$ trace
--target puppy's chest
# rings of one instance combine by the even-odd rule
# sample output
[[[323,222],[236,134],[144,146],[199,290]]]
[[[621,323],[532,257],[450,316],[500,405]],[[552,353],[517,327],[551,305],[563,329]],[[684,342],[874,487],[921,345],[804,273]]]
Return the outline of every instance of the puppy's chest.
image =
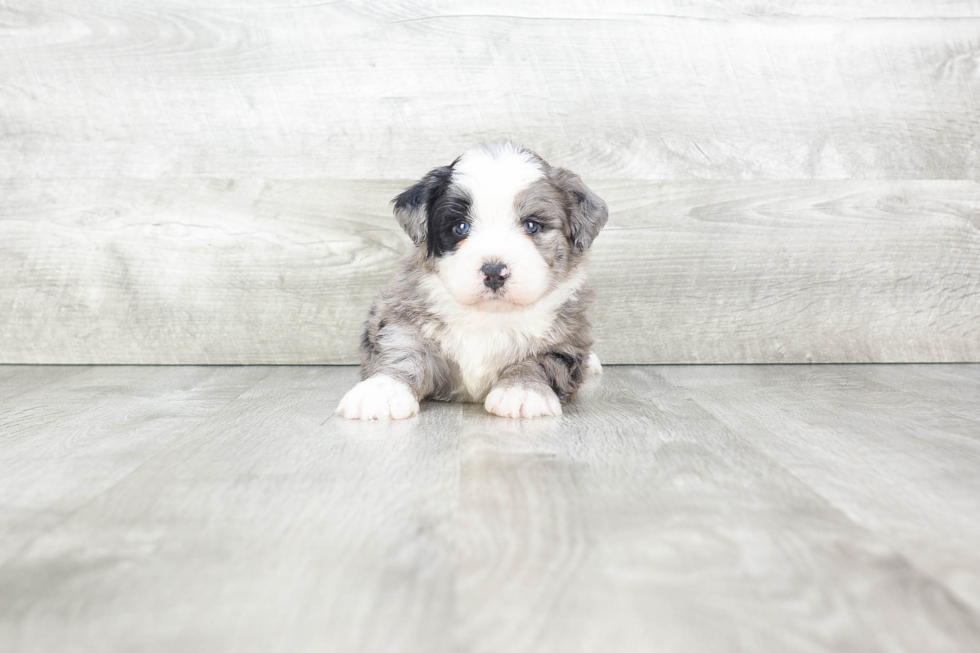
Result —
[[[509,366],[540,352],[545,345],[550,328],[550,320],[542,320],[533,315],[483,314],[471,319],[455,320],[433,331],[431,337],[438,343],[444,355],[456,364],[459,370],[459,389],[469,401],[482,401],[505,369]]]

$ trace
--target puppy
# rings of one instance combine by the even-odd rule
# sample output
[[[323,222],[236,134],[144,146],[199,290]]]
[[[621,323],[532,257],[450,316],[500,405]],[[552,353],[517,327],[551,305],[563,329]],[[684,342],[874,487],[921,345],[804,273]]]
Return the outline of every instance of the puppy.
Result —
[[[607,205],[572,172],[552,165],[528,150],[507,142],[482,146],[465,153],[448,166],[436,168],[393,200],[395,218],[416,245],[371,309],[361,341],[361,381],[343,397],[336,412],[347,419],[376,420],[408,418],[418,413],[420,400],[483,402],[488,413],[511,418],[562,415],[561,402],[573,397],[587,375],[601,372],[586,314],[591,295],[584,276],[587,251],[608,218]]]

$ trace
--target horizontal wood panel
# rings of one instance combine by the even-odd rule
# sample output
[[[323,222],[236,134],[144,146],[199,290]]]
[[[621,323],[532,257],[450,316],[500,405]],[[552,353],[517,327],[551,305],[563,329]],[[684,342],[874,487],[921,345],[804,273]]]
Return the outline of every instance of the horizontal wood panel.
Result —
[[[397,179],[413,177],[480,141],[510,136],[592,179],[976,179],[980,174],[980,65],[980,2],[604,2],[462,2],[192,3],[185,0],[76,2],[5,2],[0,33],[0,178],[156,177]]]
[[[390,215],[387,203],[408,181],[170,180],[74,179],[52,183],[0,181],[0,361],[8,363],[356,363],[356,343],[368,306],[410,244]],[[596,182],[594,186],[613,208],[610,223],[593,246],[592,277],[600,295],[593,312],[600,357],[607,363],[863,362],[980,361],[980,183],[963,181],[630,182]]]

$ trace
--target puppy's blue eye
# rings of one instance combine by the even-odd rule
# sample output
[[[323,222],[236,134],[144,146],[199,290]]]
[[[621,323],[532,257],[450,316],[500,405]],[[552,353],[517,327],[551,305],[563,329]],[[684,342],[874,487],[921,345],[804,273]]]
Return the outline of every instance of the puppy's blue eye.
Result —
[[[539,230],[540,226],[536,221],[530,220],[524,222],[524,226],[526,233],[530,234],[534,234]]]
[[[457,223],[454,227],[455,233],[459,235],[465,235],[470,231],[470,226],[466,221],[462,221]]]

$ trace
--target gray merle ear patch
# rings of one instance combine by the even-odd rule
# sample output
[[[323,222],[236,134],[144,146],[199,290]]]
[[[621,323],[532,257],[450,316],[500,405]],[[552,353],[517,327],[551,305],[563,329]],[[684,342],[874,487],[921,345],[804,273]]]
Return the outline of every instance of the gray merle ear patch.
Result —
[[[568,194],[570,201],[568,207],[572,241],[578,249],[583,251],[589,248],[601,230],[608,220],[608,209],[606,203],[587,187],[578,175],[564,168],[553,168],[551,174],[555,183]]]

